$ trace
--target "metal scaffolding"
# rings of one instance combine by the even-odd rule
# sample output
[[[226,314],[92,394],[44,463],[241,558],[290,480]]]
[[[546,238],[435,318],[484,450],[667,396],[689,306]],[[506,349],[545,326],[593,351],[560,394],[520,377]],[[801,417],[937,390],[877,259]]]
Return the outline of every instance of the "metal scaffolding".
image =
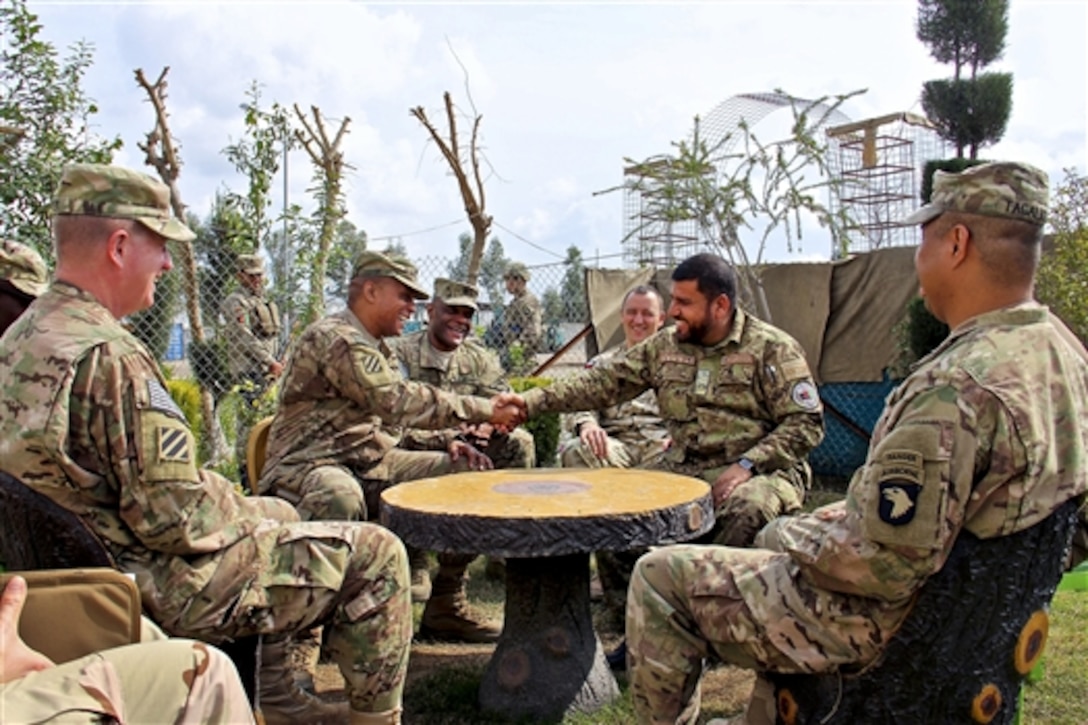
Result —
[[[844,211],[857,223],[857,227],[847,233],[848,252],[862,252],[892,246],[911,246],[920,242],[916,227],[899,225],[899,220],[910,214],[919,204],[923,165],[929,160],[945,158],[949,149],[926,118],[913,114],[901,112],[828,128],[826,132],[829,139],[829,167],[837,184],[837,193],[831,193],[830,207],[833,212]]]

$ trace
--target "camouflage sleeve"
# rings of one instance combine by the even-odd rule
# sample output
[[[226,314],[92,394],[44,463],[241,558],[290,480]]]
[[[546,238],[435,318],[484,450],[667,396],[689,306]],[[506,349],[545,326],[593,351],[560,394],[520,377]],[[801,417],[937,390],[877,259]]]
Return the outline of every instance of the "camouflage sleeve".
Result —
[[[446,392],[427,384],[406,380],[389,366],[389,362],[379,350],[363,343],[338,342],[331,353],[334,359],[325,363],[329,380],[343,396],[353,401],[368,413],[377,416],[387,425],[438,430],[455,427],[461,422],[484,422],[490,419],[493,412],[490,400],[471,396],[460,396]]]
[[[452,441],[458,437],[460,430],[452,428],[437,431],[413,428],[403,430],[399,446],[408,450],[446,450]]]
[[[81,362],[72,396],[89,415],[80,424],[88,426],[99,459],[98,470],[116,479],[120,516],[131,530],[148,548],[169,553],[189,555],[215,552],[248,535],[264,517],[257,508],[247,504],[230,482],[214,473],[197,470],[195,443],[187,422],[156,373],[153,362],[143,351],[115,357],[100,351]]]
[[[252,331],[248,308],[240,295],[232,294],[224,301],[223,310],[227,338],[231,346],[247,359],[257,361],[266,368],[276,361],[265,349]]]
[[[604,364],[572,374],[545,387],[531,389],[523,394],[530,417],[547,412],[567,412],[596,410],[633,399],[652,386],[650,362],[655,349],[652,345],[642,344],[631,349],[624,355],[616,357]]]
[[[995,440],[1003,440],[1002,446],[1020,447],[999,404],[994,399],[970,401],[962,406],[964,392],[946,385],[923,391],[909,402],[892,429],[876,443],[865,464],[852,480],[844,509],[836,524],[816,526],[809,545],[793,552],[804,573],[820,588],[898,602],[912,595],[925,580],[942,566],[955,540],[962,530],[978,467],[989,465]],[[1010,457],[1020,457],[1021,453],[1009,451]]]
[[[765,472],[789,467],[804,459],[822,441],[824,434],[823,410],[818,391],[802,351],[796,344],[770,344],[764,354],[760,375],[765,403],[775,427],[744,455],[755,463],[757,471]]]
[[[506,378],[498,358],[495,353],[481,346],[477,346],[474,351],[477,363],[477,378],[475,394],[491,398],[501,393],[510,392],[511,388]]]

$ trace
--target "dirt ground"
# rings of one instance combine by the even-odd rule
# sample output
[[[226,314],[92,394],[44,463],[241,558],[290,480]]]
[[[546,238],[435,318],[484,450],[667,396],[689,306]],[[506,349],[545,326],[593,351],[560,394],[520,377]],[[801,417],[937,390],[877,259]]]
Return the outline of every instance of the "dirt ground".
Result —
[[[424,642],[413,642],[407,679],[404,721],[405,725],[412,725],[414,718],[410,694],[414,684],[439,669],[454,666],[484,666],[494,649],[494,645],[471,645]],[[751,672],[731,667],[719,666],[708,671],[703,678],[702,703],[703,710],[719,713],[732,713],[742,709],[750,693],[754,677]],[[339,699],[343,697],[343,680],[336,666],[332,664],[318,665],[315,681],[318,692],[328,699]],[[605,634],[602,638],[602,644],[608,650],[619,642],[618,636]]]

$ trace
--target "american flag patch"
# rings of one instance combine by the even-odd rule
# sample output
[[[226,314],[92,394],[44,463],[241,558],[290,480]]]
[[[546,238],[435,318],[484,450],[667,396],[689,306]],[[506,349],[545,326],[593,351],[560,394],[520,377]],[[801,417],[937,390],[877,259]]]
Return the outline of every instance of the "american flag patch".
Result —
[[[168,414],[182,421],[186,420],[183,413],[167,390],[162,385],[157,379],[148,379],[149,406],[153,409]]]
[[[157,430],[157,437],[158,443],[157,447],[159,463],[188,463],[191,459],[188,433],[184,428],[160,426]]]

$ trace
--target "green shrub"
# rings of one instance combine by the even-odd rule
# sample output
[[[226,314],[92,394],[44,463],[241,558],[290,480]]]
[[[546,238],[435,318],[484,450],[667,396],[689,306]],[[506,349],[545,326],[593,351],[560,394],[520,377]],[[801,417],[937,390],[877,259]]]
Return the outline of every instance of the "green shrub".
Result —
[[[947,336],[950,330],[947,325],[937,319],[926,309],[923,298],[916,296],[908,304],[906,315],[896,328],[896,336],[898,356],[891,372],[892,377],[898,379],[904,378],[909,372],[910,366],[936,348]]]
[[[525,429],[533,435],[538,467],[547,467],[554,466],[556,462],[556,455],[560,431],[560,417],[558,413],[545,413],[534,417],[524,424]],[[551,383],[551,378],[533,377],[510,378],[511,386],[515,392],[523,392],[532,388],[543,387]]]
[[[167,388],[175,402],[182,411],[193,434],[195,439],[197,450],[201,450],[202,442],[204,438],[204,431],[201,407],[201,393],[199,385],[195,381],[182,379],[167,379]]]

